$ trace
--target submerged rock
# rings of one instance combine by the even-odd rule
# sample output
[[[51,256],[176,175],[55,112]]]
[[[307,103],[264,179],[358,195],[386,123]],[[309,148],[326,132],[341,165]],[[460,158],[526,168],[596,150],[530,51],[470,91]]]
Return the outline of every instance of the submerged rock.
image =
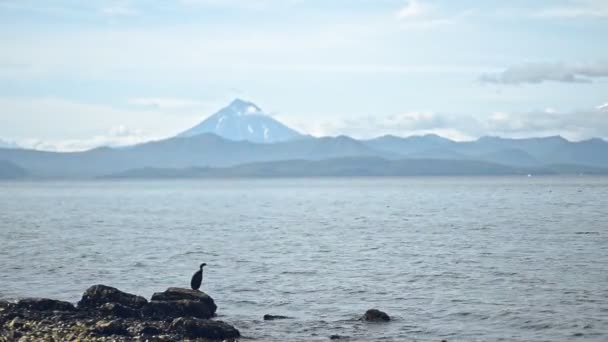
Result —
[[[264,321],[265,320],[276,320],[285,319],[289,319],[290,317],[278,315],[273,315],[267,314],[263,316]]]
[[[347,338],[349,337],[335,334],[330,336],[330,340],[334,340],[349,339]]]
[[[102,285],[96,285],[87,289],[78,303],[78,308],[98,308],[107,303],[116,303],[127,307],[139,309],[143,307],[148,301],[143,297],[123,292],[113,287]]]
[[[370,322],[387,322],[391,320],[389,315],[382,311],[375,309],[371,309],[366,311],[366,312],[362,318],[362,320]]]

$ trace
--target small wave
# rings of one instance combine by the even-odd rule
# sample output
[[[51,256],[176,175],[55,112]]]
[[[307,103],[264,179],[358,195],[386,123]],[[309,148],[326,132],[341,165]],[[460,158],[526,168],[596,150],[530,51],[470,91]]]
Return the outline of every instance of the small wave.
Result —
[[[518,273],[516,272],[508,272],[496,271],[492,273],[494,274],[492,275],[499,277],[510,277],[518,275]]]
[[[258,303],[257,301],[247,300],[238,300],[240,301],[236,301],[233,303],[239,304],[256,305],[258,305]]]
[[[554,326],[552,324],[548,323],[531,323],[528,321],[523,327],[524,329],[539,330],[545,330],[550,329]]]
[[[54,273],[62,269],[64,269],[64,266],[62,265],[57,265],[59,266],[52,267],[49,269],[48,270],[49,273]]]
[[[315,271],[284,271],[279,274],[286,275],[314,275],[318,273]]]
[[[238,293],[253,292],[257,292],[260,290],[258,289],[242,288],[240,289],[233,289],[232,292]]]

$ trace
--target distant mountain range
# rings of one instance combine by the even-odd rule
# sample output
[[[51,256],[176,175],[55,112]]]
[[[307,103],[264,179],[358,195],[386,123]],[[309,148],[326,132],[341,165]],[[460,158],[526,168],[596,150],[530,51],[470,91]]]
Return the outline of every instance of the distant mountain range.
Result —
[[[19,168],[31,178],[90,178],[110,176],[122,178],[177,177],[205,177],[338,176],[470,175],[535,174],[608,174],[608,142],[601,139],[572,142],[558,136],[526,139],[510,139],[495,137],[483,137],[475,141],[457,142],[435,135],[405,137],[385,136],[368,140],[358,140],[345,136],[316,138],[302,135],[267,116],[252,103],[236,99],[228,106],[196,126],[172,138],[121,148],[104,147],[82,152],[63,153],[0,148],[0,161],[5,161],[4,169],[9,170],[9,165]]]
[[[203,134],[190,137],[178,137],[117,149],[104,147],[82,152],[63,153],[16,149],[0,149],[0,160],[8,161],[26,170],[31,177],[87,178],[119,174],[139,169],[231,168],[239,165],[257,163],[257,170],[250,175],[259,175],[264,170],[270,175],[277,173],[276,167],[286,168],[284,163],[292,163],[291,172],[300,175],[320,173],[312,169],[348,162],[351,168],[347,175],[379,175],[378,171],[368,171],[378,165],[392,166],[397,170],[404,170],[403,163],[415,165],[417,170],[426,170],[425,174],[446,174],[446,170],[465,165],[478,169],[468,174],[579,173],[608,174],[608,142],[596,139],[579,142],[571,142],[558,137],[522,139],[483,138],[473,142],[456,142],[431,135],[405,138],[390,136],[369,140],[356,140],[345,136],[316,138],[306,137],[272,144],[228,140],[213,134]],[[243,176],[248,168],[243,167],[235,173]],[[307,164],[306,162],[324,161],[324,163]],[[362,168],[368,162],[377,164]],[[364,164],[354,163],[357,159]],[[403,176],[412,173],[404,171]]]
[[[160,179],[183,178],[227,178],[250,177],[266,178],[275,177],[388,177],[411,176],[457,176],[506,175],[550,175],[580,173],[591,175],[608,175],[608,169],[575,166],[573,171],[570,166],[556,165],[539,168],[519,168],[481,161],[467,160],[413,159],[389,160],[375,157],[348,157],[314,161],[308,160],[292,160],[243,164],[231,167],[217,168],[207,168],[195,167],[179,169],[163,168],[148,168],[134,169],[101,177],[107,179]]]
[[[521,139],[511,139],[496,137],[483,137],[475,141],[457,142],[434,135],[403,138],[392,136],[386,136],[366,141],[367,145],[379,150],[392,152],[408,158],[431,158],[456,160],[463,159],[488,161],[506,165],[516,166],[535,167],[552,164],[573,164],[603,167],[608,167],[608,142],[598,138],[577,142],[571,142],[559,136]]]
[[[178,135],[180,137],[190,137],[206,133],[211,133],[230,140],[239,141],[248,141],[262,143],[272,143],[289,140],[300,137],[301,134],[279,122],[263,112],[259,107],[252,103],[240,99],[236,99],[228,106],[222,109],[194,127]]]

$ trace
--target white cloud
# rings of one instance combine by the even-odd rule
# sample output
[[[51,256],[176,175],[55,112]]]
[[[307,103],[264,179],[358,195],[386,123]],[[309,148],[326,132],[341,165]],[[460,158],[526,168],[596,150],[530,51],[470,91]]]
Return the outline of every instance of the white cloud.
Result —
[[[128,106],[110,105],[78,102],[63,98],[47,97],[38,98],[26,97],[0,97],[0,107],[2,111],[0,118],[0,137],[16,141],[20,146],[36,149],[58,151],[79,151],[101,146],[124,146],[173,136],[199,123],[205,118],[228,104],[233,98],[220,98],[216,100],[202,101],[181,98],[161,97],[147,97],[135,98],[127,101]]]
[[[139,137],[143,135],[142,131],[139,129],[131,129],[127,127],[124,125],[119,125],[113,127],[108,130],[108,136],[113,137],[119,138],[130,137]]]
[[[485,115],[465,115],[441,113],[430,111],[408,111],[390,115],[372,115],[348,118],[334,114],[327,120],[311,114],[311,120],[301,121],[294,117],[278,115],[274,118],[302,132],[318,136],[346,134],[358,138],[368,138],[388,134],[403,136],[434,133],[456,140],[468,140],[487,135],[521,138],[537,136],[561,135],[569,139],[578,140],[594,137],[608,138],[608,103],[589,109],[566,111],[553,108],[527,112],[496,111]],[[200,122],[204,116],[200,112],[190,116],[173,115],[159,109],[135,111],[91,104],[76,103],[63,99],[49,98],[35,99],[14,99],[0,98],[0,107],[8,113],[19,113],[10,120],[0,118],[0,126],[7,132],[17,132],[21,129],[21,138],[10,137],[22,146],[36,149],[60,151],[79,151],[101,146],[119,146],[130,145],[171,136]],[[222,106],[214,106],[212,110],[204,113],[210,114]],[[173,103],[169,101],[170,106],[180,102]],[[110,127],[103,130],[99,127]]]
[[[278,6],[287,6],[296,5],[303,2],[305,0],[180,0],[177,2],[188,7],[196,6],[228,8],[250,10],[264,10]]]
[[[37,31],[26,33],[15,39],[7,32],[0,32],[0,39],[3,43],[3,59],[9,63],[0,68],[0,77],[26,79],[71,75],[75,77],[98,80],[115,80],[129,74],[129,79],[157,82],[161,79],[199,79],[223,80],[256,71],[256,65],[268,65],[272,62],[292,64],[326,62],[337,59],[336,57],[357,52],[357,56],[366,56],[359,50],[363,41],[369,42],[370,38],[356,34],[356,25],[338,28],[330,26],[304,29],[297,27],[280,30],[271,30],[236,27],[228,30],[221,27],[201,25],[177,25],[170,27],[103,29],[86,29],[59,33],[52,31]]]
[[[608,138],[608,112],[600,108],[569,111],[559,111],[553,108],[549,108],[544,110],[525,112],[496,111],[485,115],[465,115],[438,113],[429,111],[406,112],[400,114],[385,116],[370,116],[342,119],[332,119],[315,122],[290,121],[286,118],[289,125],[303,132],[307,132],[313,136],[338,135],[344,134],[359,138],[370,138],[388,134],[400,136],[420,135],[433,133],[455,140],[469,140],[484,136],[497,136],[519,138],[560,135],[572,140],[581,140],[595,137]]]
[[[131,129],[123,125],[117,125],[99,134],[93,136],[89,138],[77,139],[49,140],[27,139],[21,141],[20,145],[26,148],[48,151],[58,151],[67,152],[82,151],[104,146],[111,147],[116,147],[127,146],[154,140],[160,138],[145,133],[139,129]]]
[[[604,18],[608,17],[608,1],[604,0],[573,0],[567,1],[565,5],[546,9],[540,12],[540,16],[546,17],[565,18]]]
[[[130,16],[138,14],[139,12],[133,8],[130,7],[124,4],[118,4],[114,5],[102,8],[101,11],[104,15],[113,16]]]
[[[430,10],[430,6],[429,5],[418,0],[409,0],[405,6],[397,12],[397,17],[401,19],[412,19],[419,18],[423,16],[427,15]]]
[[[0,148],[18,148],[19,146],[19,145],[12,141],[8,141],[0,139]]]
[[[389,115],[373,115],[350,118],[338,118],[313,121],[298,121],[288,117],[278,119],[299,130],[315,136],[328,136],[347,135],[357,138],[366,139],[388,134],[400,136],[421,135],[433,133],[456,140],[469,140],[473,138],[463,127],[471,126],[472,118],[465,116],[445,115],[430,111],[412,111]]]
[[[65,139],[88,140],[93,136],[110,136],[115,137],[125,130],[115,129],[110,132],[100,132],[100,128],[119,126],[136,127],[140,130],[130,130],[130,136],[140,136],[147,135],[140,132],[151,132],[149,137],[170,136],[188,128],[201,120],[205,113],[196,108],[190,109],[141,108],[131,109],[117,106],[78,102],[63,98],[49,97],[0,97],[0,107],[3,113],[0,117],[0,136],[14,140],[61,141]]]
[[[492,117],[488,120],[480,120],[480,129],[484,134],[517,137],[526,137],[556,135],[561,135],[569,139],[576,140],[580,140],[595,137],[608,138],[608,117],[607,113],[596,109],[584,109],[573,111],[539,111],[520,113],[513,112],[509,113],[502,113],[500,120]]]
[[[128,103],[133,105],[150,107],[161,108],[177,108],[192,107],[203,106],[207,104],[200,101],[190,99],[176,98],[154,97],[141,97],[139,98],[133,98],[128,100]]]
[[[421,74],[444,73],[469,73],[480,72],[487,69],[487,67],[474,66],[470,65],[445,65],[401,64],[350,64],[346,63],[336,64],[315,64],[311,63],[305,64],[284,64],[277,63],[273,64],[258,64],[248,66],[258,69],[272,71],[309,72],[324,73],[330,73],[377,74],[381,73],[394,74]],[[238,65],[234,67],[241,68]]]
[[[400,22],[399,27],[404,30],[426,30],[455,24],[471,15],[473,11],[469,9],[450,14],[442,13],[438,7],[422,0],[409,0],[406,5],[397,12],[396,15]]]
[[[591,83],[593,78],[608,77],[608,61],[588,63],[532,63],[512,66],[498,73],[490,73],[482,74],[480,81],[485,83],[508,84],[514,85],[521,84],[536,84],[550,81],[568,83]]]
[[[313,22],[305,25],[297,24],[277,27],[270,21],[268,25],[234,24],[229,21],[215,21],[187,22],[170,25],[141,25],[138,20],[129,25],[84,26],[79,30],[35,30],[24,32],[15,40],[10,32],[0,32],[0,39],[3,43],[3,55],[0,59],[0,77],[30,81],[45,78],[69,78],[102,81],[131,80],[139,82],[160,82],[174,80],[192,82],[223,83],[230,87],[240,82],[274,71],[307,71],[352,73],[429,72],[471,69],[471,66],[449,65],[449,60],[421,57],[419,52],[409,53],[407,59],[397,57],[405,54],[400,43],[403,30],[432,28],[452,22],[453,18],[437,16],[435,12],[423,14],[420,18],[389,20],[394,8],[379,12],[350,14],[341,16],[330,16],[328,21],[311,18]],[[132,8],[116,5],[105,8],[111,12],[129,12]],[[409,41],[412,45],[425,44],[426,36]],[[396,48],[387,50],[387,43]],[[142,7],[142,18],[147,14]],[[423,8],[432,8],[424,3]]]
[[[12,0],[2,0],[0,3],[0,8],[7,10],[26,12],[33,12],[45,14],[65,16],[70,15],[81,15],[89,11],[86,7],[86,5],[84,1],[71,4],[73,6],[68,6],[59,2],[47,1],[34,1]],[[85,6],[80,6],[84,4]]]

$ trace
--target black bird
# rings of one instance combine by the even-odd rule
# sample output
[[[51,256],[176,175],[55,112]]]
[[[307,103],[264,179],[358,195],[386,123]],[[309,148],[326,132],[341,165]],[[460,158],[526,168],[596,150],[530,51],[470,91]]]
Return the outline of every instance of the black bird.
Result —
[[[191,288],[194,290],[198,290],[201,286],[203,278],[203,267],[206,266],[206,263],[201,263],[200,268],[197,272],[196,271],[192,277],[191,282]]]

